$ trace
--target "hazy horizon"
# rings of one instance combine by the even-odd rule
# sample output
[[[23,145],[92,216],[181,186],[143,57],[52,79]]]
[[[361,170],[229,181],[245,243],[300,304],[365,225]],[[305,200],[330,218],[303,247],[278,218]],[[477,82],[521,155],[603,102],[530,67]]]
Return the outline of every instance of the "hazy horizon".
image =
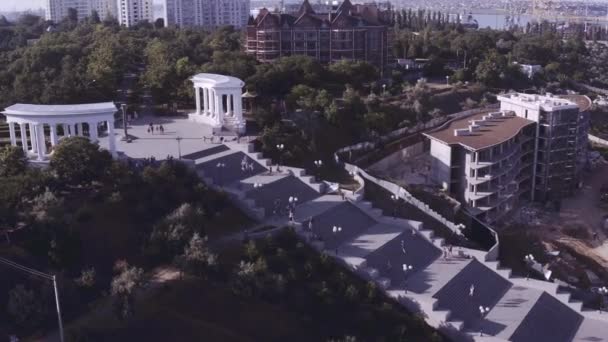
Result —
[[[46,6],[46,0],[0,0],[0,11],[8,12],[11,11],[18,11],[33,10],[44,9]],[[162,0],[153,0],[154,4],[162,3]]]
[[[46,0],[0,0],[0,11],[8,12],[9,11],[16,11],[35,10],[40,9],[45,7]],[[153,3],[156,4],[162,3],[162,0],[153,0]],[[585,2],[585,0],[566,0],[564,1]],[[608,2],[608,0],[595,0],[598,2]]]

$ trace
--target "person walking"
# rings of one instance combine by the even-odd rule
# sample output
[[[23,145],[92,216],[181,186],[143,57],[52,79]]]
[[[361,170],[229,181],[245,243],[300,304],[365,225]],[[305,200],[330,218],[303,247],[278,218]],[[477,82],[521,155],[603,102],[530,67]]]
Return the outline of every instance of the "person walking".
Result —
[[[164,135],[164,127],[161,125],[163,124],[159,125],[159,129],[162,135],[163,133]]]

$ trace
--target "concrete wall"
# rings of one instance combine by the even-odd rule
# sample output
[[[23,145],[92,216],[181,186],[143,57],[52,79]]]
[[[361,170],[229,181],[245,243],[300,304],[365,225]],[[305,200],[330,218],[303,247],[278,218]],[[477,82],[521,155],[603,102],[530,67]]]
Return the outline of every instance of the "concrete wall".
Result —
[[[608,140],[605,140],[593,135],[589,134],[588,137],[589,141],[603,146],[608,146]]]
[[[503,100],[500,104],[500,110],[512,111],[516,113],[517,116],[525,118],[539,123],[540,110],[536,109],[536,110],[528,108],[515,104],[510,103]],[[526,115],[526,110],[528,111],[527,116]]]
[[[424,153],[424,142],[420,142],[404,148],[388,156],[369,167],[372,170],[385,170],[401,164],[410,158]]]
[[[444,144],[433,139],[431,139],[430,155],[431,157],[431,172],[430,177],[433,182],[440,185],[445,189],[450,190],[451,168],[450,169],[451,162],[452,148],[448,145]]]

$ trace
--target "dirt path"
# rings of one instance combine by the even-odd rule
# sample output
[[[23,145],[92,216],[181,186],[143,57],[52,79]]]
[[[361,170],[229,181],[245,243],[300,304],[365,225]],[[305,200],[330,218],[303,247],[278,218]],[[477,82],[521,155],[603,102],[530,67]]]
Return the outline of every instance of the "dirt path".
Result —
[[[136,297],[136,301],[141,301],[153,295],[165,284],[174,280],[178,279],[180,274],[178,270],[171,266],[160,266],[150,271],[146,276],[147,280],[143,287],[137,290]],[[80,326],[89,322],[103,322],[109,319],[113,319],[115,315],[113,308],[113,299],[109,296],[102,299],[100,303],[92,310],[86,313],[65,327],[66,332],[69,327]],[[41,342],[60,342],[59,331],[54,331],[41,338],[34,338],[30,341]]]

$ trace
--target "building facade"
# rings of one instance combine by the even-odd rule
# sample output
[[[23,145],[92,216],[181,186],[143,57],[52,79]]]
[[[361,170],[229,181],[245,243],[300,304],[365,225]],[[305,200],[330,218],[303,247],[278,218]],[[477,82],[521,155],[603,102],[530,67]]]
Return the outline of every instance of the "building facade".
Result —
[[[118,11],[117,10],[117,0],[91,0],[92,7],[98,14],[102,21],[103,20],[109,18],[117,18]]]
[[[117,0],[117,7],[119,24],[128,27],[133,26],[141,22],[146,21],[151,23],[154,19],[153,6],[153,0]]]
[[[576,95],[561,97],[520,94],[509,94],[498,97],[501,102],[500,111],[494,112],[490,111],[451,121],[424,135],[430,140],[431,168],[430,178],[459,200],[471,213],[488,222],[495,221],[511,210],[522,199],[542,201],[557,200],[571,194],[579,185],[582,170],[586,161],[587,134],[589,127],[589,117],[587,112],[591,104],[590,98]]]
[[[87,17],[91,16],[92,11],[96,11],[102,20],[109,17],[116,17],[117,13],[117,0],[46,0],[46,6],[45,19],[54,22],[58,22],[68,16],[68,9],[71,8],[75,9],[77,14],[78,20],[81,20]]]
[[[71,8],[75,9],[77,14],[78,20],[82,20],[86,17],[90,16],[93,9],[92,5],[91,0],[46,0],[46,6],[45,19],[54,22],[58,22],[62,20],[68,16],[68,9]]]
[[[323,63],[328,63],[344,60],[357,60],[366,61],[376,66],[382,71],[387,65],[391,58],[391,38],[389,26],[391,18],[391,10],[380,10],[375,4],[360,4],[354,5],[347,0],[328,13],[316,13],[308,1],[304,1],[297,13],[274,13],[264,9],[248,24],[245,50],[249,54],[256,57],[259,61],[268,62],[284,56],[303,55],[311,57]]]
[[[201,27],[211,29],[223,26],[232,26],[239,28],[246,26],[250,13],[250,0],[164,0],[164,18],[165,26],[192,27]]]

